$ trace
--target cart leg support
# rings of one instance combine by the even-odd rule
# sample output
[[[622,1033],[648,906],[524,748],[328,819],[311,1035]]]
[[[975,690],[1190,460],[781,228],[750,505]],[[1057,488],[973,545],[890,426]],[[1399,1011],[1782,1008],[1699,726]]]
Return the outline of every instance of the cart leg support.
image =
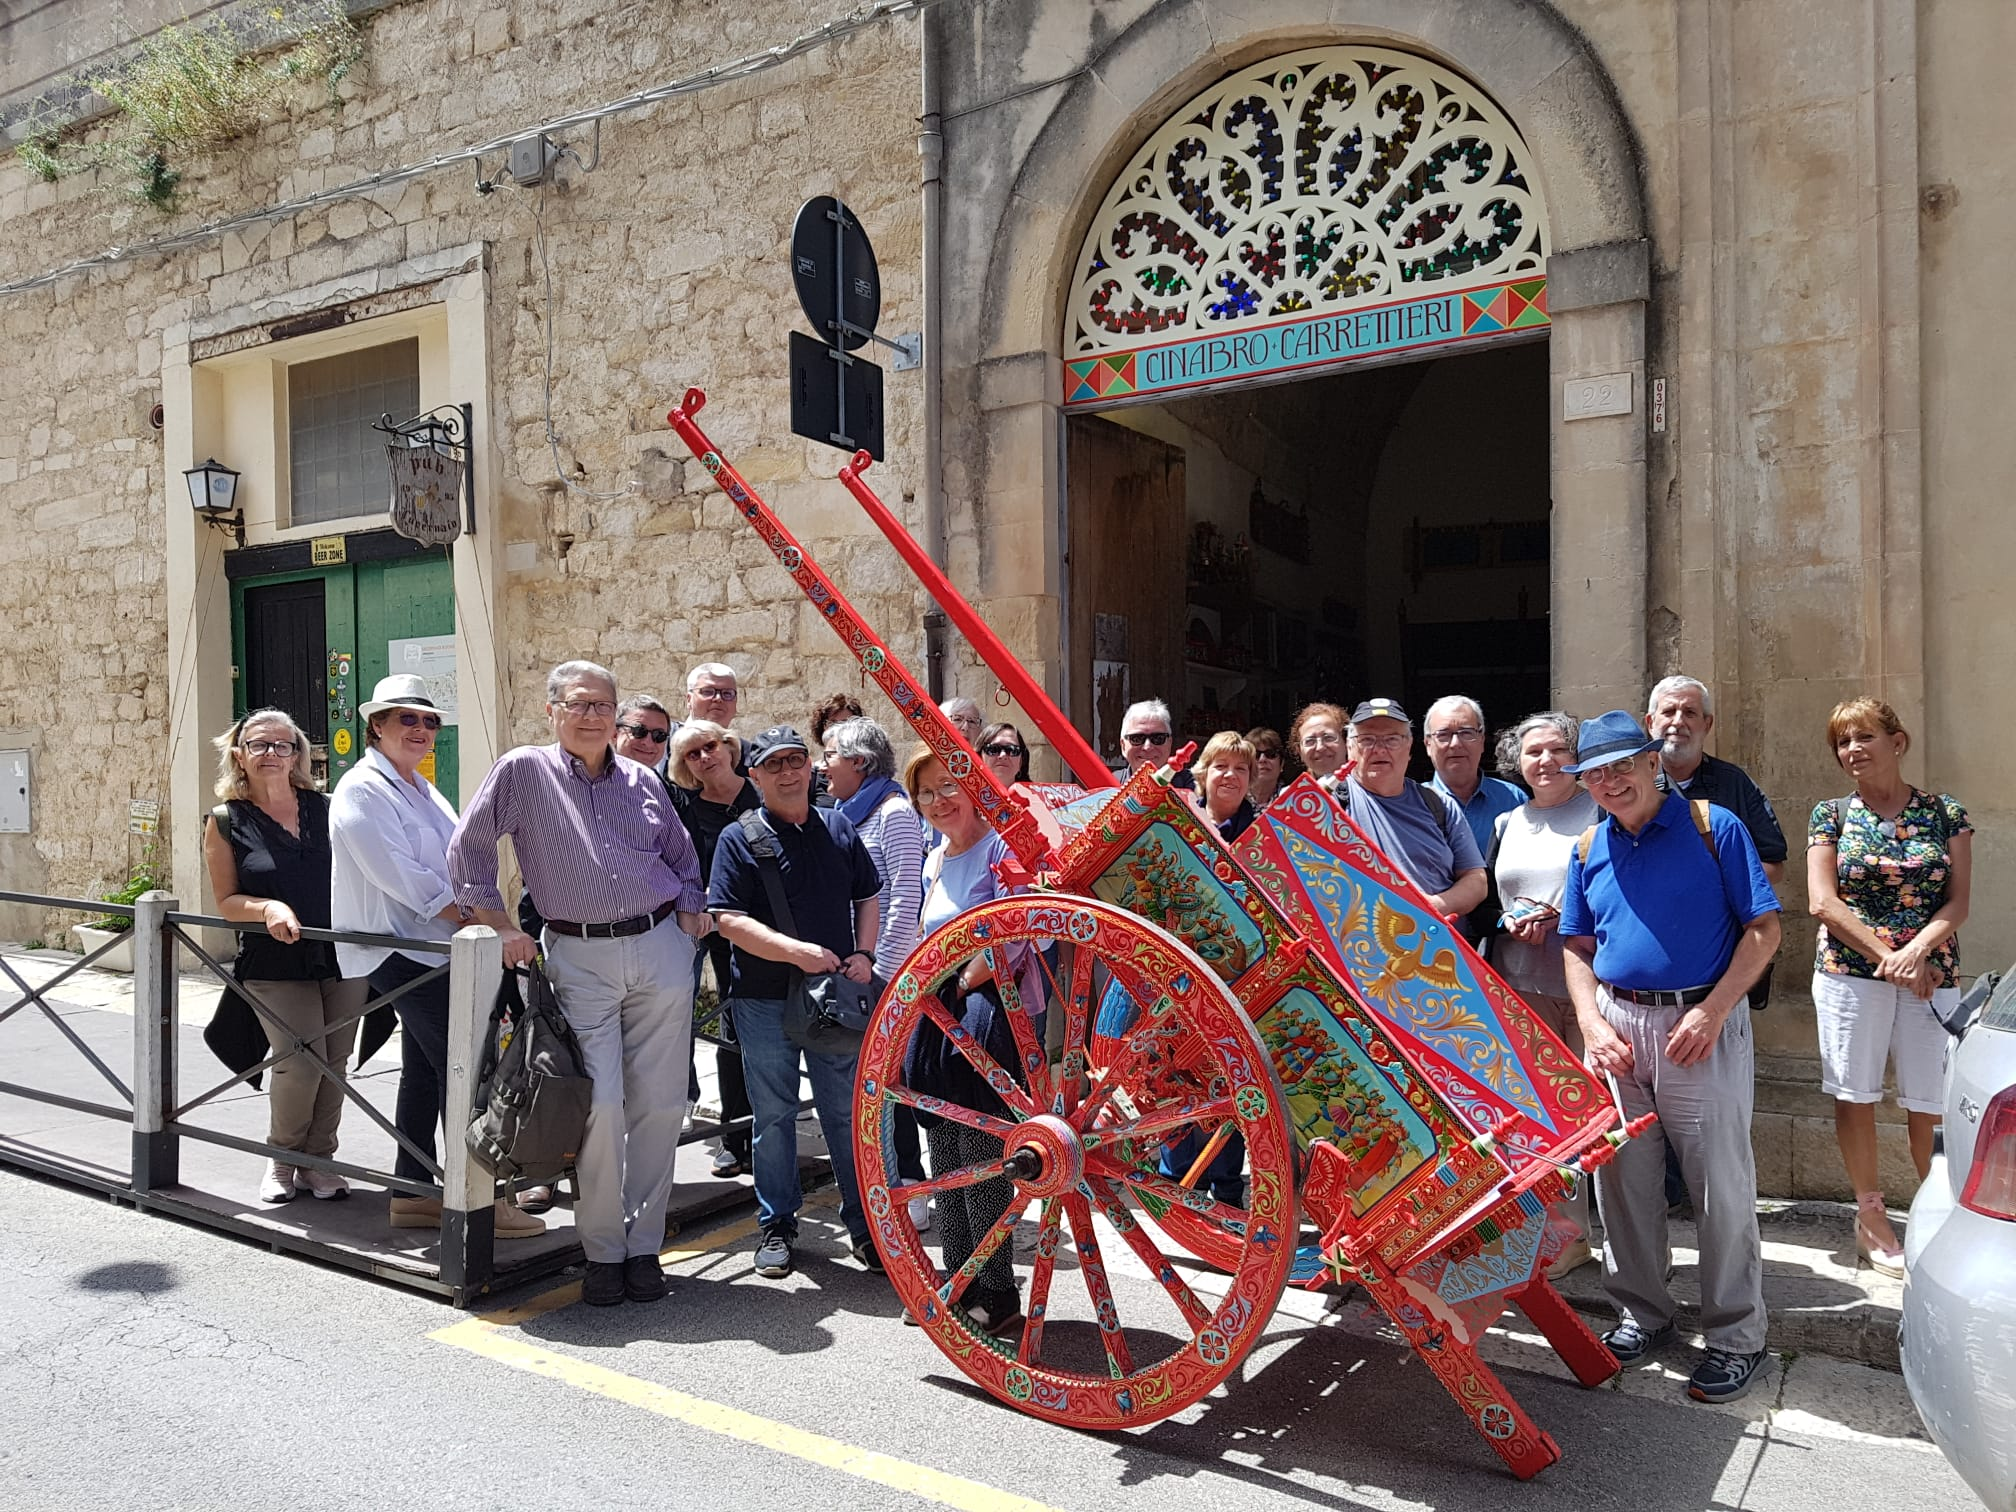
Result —
[[[1449,1336],[1440,1323],[1426,1315],[1393,1276],[1370,1264],[1361,1265],[1357,1277],[1456,1401],[1465,1416],[1518,1478],[1528,1479],[1561,1458],[1557,1443],[1528,1417],[1472,1347]]]
[[[1613,1354],[1542,1273],[1525,1287],[1510,1294],[1510,1298],[1542,1334],[1584,1387],[1595,1387],[1615,1376],[1621,1367]]]

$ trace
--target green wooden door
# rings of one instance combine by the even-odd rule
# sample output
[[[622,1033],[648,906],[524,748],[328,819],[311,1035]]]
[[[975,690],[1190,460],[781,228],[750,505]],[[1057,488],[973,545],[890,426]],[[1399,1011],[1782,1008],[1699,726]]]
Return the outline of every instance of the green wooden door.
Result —
[[[330,788],[358,760],[361,732],[356,725],[356,597],[354,568],[339,565],[238,580],[231,584],[235,719],[260,706],[285,708],[327,757],[326,778]]]
[[[366,699],[377,680],[393,673],[415,673],[426,678],[435,701],[443,707],[443,727],[438,737],[431,769],[421,769],[451,803],[459,805],[459,739],[453,711],[455,702],[455,637],[452,567],[445,555],[432,554],[389,561],[360,563],[355,566],[356,636],[359,701]]]

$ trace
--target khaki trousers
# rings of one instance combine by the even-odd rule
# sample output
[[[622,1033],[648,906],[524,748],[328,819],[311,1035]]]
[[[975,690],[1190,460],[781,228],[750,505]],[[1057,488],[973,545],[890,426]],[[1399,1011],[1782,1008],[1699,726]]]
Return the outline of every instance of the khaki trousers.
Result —
[[[367,978],[310,981],[253,981],[242,984],[267,1011],[283,1021],[291,1036],[261,1014],[261,1023],[274,1052],[293,1051],[296,1038],[328,1062],[338,1075],[332,1081],[302,1054],[293,1053],[267,1071],[269,1094],[269,1143],[278,1148],[326,1158],[337,1152],[337,1131],[344,1099],[342,1083],[359,1028],[354,1021],[330,1034],[328,1025],[356,1017],[368,998]]]

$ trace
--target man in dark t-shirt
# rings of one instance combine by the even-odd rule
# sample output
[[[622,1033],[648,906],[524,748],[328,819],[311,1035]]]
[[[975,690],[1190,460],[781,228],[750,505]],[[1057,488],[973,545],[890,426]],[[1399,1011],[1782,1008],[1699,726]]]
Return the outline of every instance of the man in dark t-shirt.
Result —
[[[852,1151],[852,1103],[857,1056],[803,1051],[784,1034],[786,1002],[797,974],[841,973],[863,984],[873,975],[881,879],[863,842],[841,810],[812,807],[808,744],[791,726],[776,726],[748,740],[743,750],[764,805],[725,828],[715,851],[707,905],[732,948],[730,999],[753,1112],[753,1162],[762,1236],[754,1257],[758,1274],[774,1278],[790,1274],[801,1196],[797,1166],[796,1125],[801,1056],[841,1195],[841,1214],[858,1260],[872,1269],[882,1269],[860,1199]],[[789,923],[774,908],[764,869],[777,868]],[[758,848],[775,850],[774,860],[761,857]]]

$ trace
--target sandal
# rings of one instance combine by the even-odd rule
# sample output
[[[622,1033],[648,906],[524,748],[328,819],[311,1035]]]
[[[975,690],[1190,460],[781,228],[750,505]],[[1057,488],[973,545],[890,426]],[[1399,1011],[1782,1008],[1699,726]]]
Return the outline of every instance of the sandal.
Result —
[[[1882,1220],[1885,1227],[1890,1227],[1882,1192],[1859,1192],[1856,1198],[1858,1210],[1855,1228],[1857,1253],[1879,1274],[1895,1279],[1903,1278],[1905,1270],[1902,1248],[1893,1242],[1884,1243],[1873,1237],[1866,1223],[1866,1215],[1872,1215]]]

